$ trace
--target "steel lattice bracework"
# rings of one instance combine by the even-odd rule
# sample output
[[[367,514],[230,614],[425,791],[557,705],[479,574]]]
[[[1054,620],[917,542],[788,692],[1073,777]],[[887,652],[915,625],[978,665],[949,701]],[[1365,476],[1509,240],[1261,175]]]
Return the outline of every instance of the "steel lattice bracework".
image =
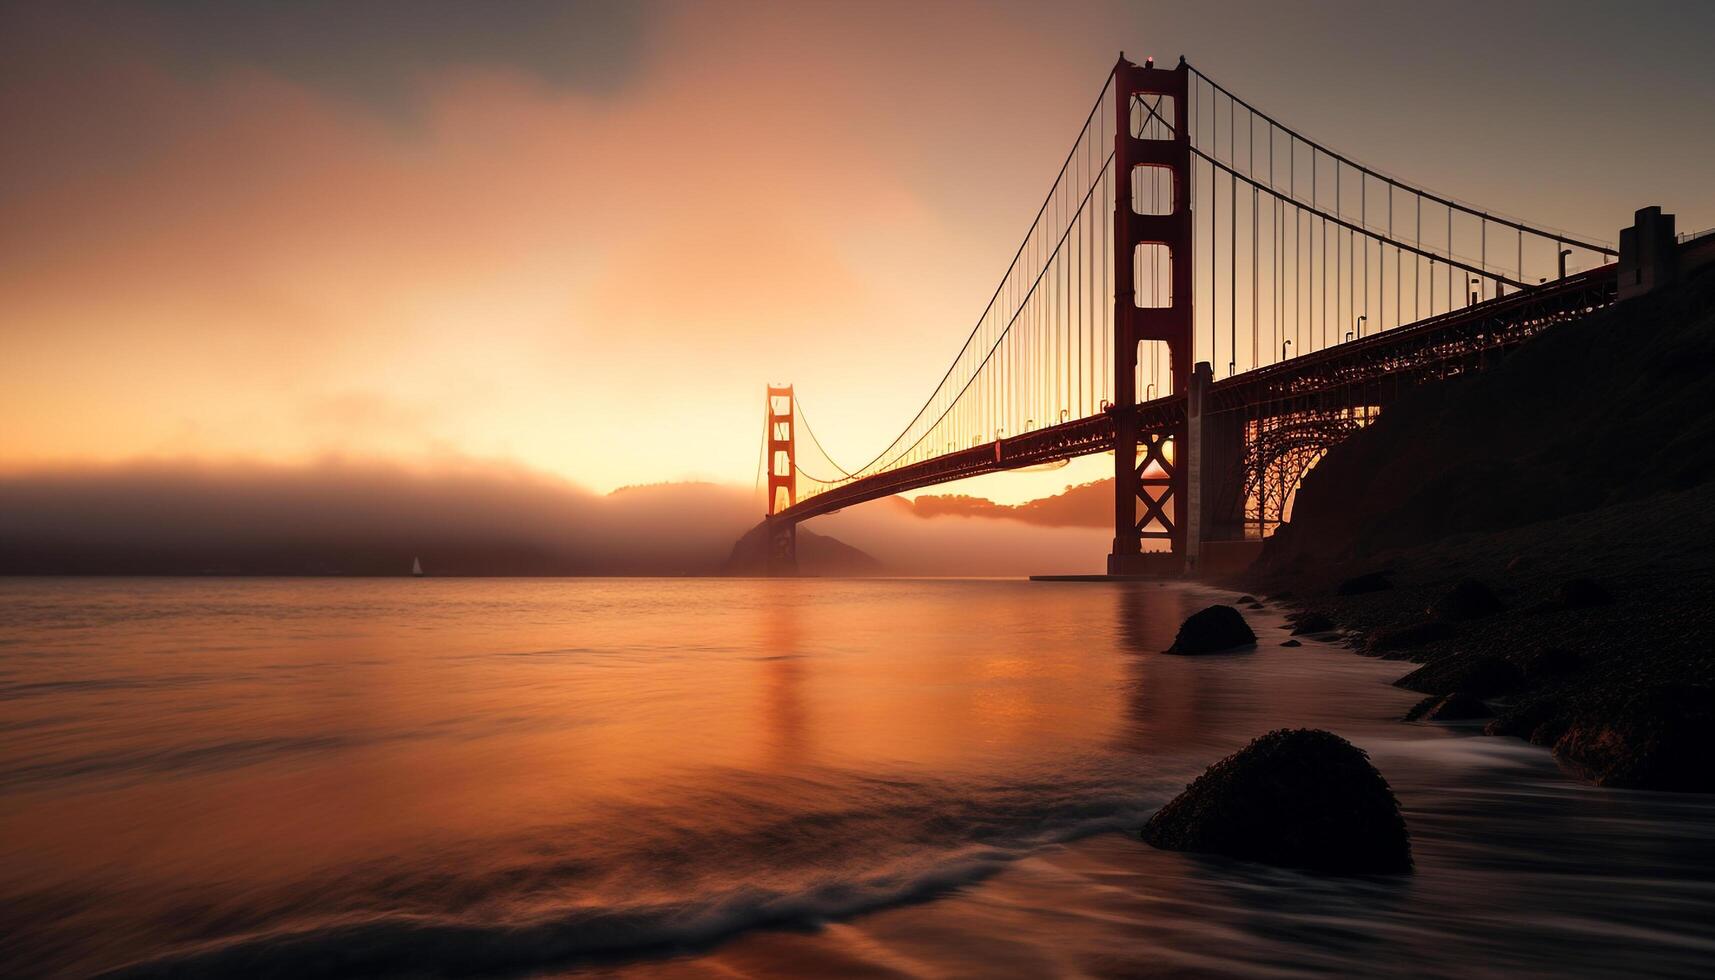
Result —
[[[1187,543],[1187,429],[1183,419],[1166,432],[1148,432],[1148,453],[1138,459],[1137,374],[1140,341],[1165,343],[1169,353],[1169,382],[1173,395],[1184,394],[1190,381],[1193,352],[1193,231],[1190,190],[1191,144],[1186,120],[1188,70],[1183,61],[1170,71],[1132,64],[1122,56],[1114,69],[1114,235],[1113,358],[1115,485],[1115,534],[1108,562],[1109,575],[1139,574],[1159,568],[1164,558],[1141,550],[1145,538],[1169,542],[1168,562],[1183,564]],[[1140,214],[1138,186],[1156,189],[1165,176],[1169,206]],[[1156,287],[1146,297],[1139,288],[1140,271],[1156,286],[1163,259],[1168,269],[1166,296]]]

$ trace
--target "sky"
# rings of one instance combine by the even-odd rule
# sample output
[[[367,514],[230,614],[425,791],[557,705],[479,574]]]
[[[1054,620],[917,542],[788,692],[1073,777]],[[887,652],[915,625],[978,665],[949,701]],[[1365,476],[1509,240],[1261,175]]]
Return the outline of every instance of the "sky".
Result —
[[[1689,230],[1715,226],[1715,67],[1703,47],[1715,31],[1715,4],[1502,3],[678,4],[676,3],[10,3],[0,7],[0,473],[167,459],[284,464],[340,459],[523,466],[603,493],[623,485],[688,480],[753,485],[765,383],[791,382],[834,456],[860,463],[889,441],[936,382],[982,310],[1118,52],[1170,62],[1179,54],[1290,125],[1382,170],[1527,219],[1613,241],[1636,207],[1661,203]],[[1015,501],[1088,478],[1109,464],[1101,457],[1058,471],[986,478],[965,491]]]

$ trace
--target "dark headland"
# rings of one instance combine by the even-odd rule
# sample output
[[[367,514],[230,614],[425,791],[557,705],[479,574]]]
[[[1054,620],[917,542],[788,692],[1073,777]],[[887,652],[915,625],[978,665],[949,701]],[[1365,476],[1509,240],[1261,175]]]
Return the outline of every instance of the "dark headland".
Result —
[[[1234,586],[1271,595],[1330,620],[1362,653],[1423,664],[1397,683],[1427,696],[1416,716],[1448,720],[1488,714],[1485,731],[1549,746],[1565,769],[1600,785],[1715,791],[1715,653],[1715,480],[1715,269],[1546,332],[1489,370],[1425,387],[1387,409],[1375,423],[1332,451],[1305,479],[1291,518]]]

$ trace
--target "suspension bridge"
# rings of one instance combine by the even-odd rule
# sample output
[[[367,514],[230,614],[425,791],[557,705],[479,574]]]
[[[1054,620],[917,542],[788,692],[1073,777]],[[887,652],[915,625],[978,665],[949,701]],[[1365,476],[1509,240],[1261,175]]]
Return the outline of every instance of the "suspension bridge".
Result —
[[[1529,223],[1425,189],[1365,165],[1289,127],[1183,60],[1171,68],[1132,64],[1120,55],[1011,262],[942,378],[892,441],[861,466],[842,467],[816,441],[792,386],[768,386],[764,430],[769,568],[779,573],[795,569],[797,524],[858,503],[954,480],[1105,452],[1114,456],[1114,540],[1106,571],[1115,576],[1192,574],[1224,543],[1261,540],[1290,516],[1293,493],[1314,462],[1415,384],[1478,369],[1552,324],[1585,315],[1644,287],[1649,264],[1673,249],[1672,218],[1647,208],[1617,247],[1587,237]]]

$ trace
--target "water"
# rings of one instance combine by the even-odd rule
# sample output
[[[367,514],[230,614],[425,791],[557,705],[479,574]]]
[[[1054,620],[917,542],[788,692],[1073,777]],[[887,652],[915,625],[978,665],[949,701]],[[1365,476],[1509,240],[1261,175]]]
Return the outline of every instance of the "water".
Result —
[[[1183,617],[1215,596],[1191,588],[979,581],[431,580],[0,580],[0,974],[79,976],[122,969],[146,975],[582,974],[939,976],[1342,973],[1708,975],[1715,966],[1715,805],[1699,797],[1598,791],[1565,780],[1540,749],[1392,721],[1414,698],[1388,685],[1403,669],[1326,648],[1279,649],[1277,614],[1251,613],[1266,641],[1255,654],[1191,659],[1158,655]],[[1331,727],[1369,750],[1405,806],[1420,870],[1410,878],[1337,881],[1152,850],[1129,833],[1207,763],[1280,725]]]

